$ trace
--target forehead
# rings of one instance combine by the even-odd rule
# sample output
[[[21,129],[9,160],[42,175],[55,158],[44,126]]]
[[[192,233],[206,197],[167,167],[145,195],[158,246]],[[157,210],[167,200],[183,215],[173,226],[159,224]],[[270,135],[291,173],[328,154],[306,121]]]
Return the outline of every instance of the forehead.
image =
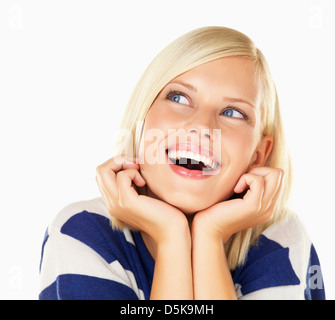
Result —
[[[171,83],[180,81],[193,87],[196,91],[200,91],[203,89],[212,94],[216,95],[218,94],[223,97],[227,96],[232,98],[248,100],[255,106],[258,106],[260,102],[261,89],[259,76],[254,72],[254,64],[249,58],[243,57],[225,57],[205,63],[201,65],[189,70],[173,79]]]

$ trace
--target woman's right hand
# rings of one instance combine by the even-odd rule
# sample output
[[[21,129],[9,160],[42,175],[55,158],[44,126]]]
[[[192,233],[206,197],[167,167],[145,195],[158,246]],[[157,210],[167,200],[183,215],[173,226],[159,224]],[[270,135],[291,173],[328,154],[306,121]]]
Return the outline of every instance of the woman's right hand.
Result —
[[[146,183],[139,171],[139,165],[135,162],[135,158],[131,158],[121,155],[114,157],[97,167],[96,174],[96,180],[101,193],[110,215],[137,229],[145,232],[151,236],[156,243],[162,242],[180,230],[185,230],[188,226],[188,222],[184,214],[176,208],[162,201],[143,195],[138,194],[136,187],[144,187]]]

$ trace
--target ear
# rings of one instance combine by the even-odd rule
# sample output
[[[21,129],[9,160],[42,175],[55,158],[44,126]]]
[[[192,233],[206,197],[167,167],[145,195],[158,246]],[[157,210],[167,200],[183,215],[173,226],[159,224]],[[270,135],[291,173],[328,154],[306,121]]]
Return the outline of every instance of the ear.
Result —
[[[249,168],[260,167],[264,166],[272,150],[273,144],[273,137],[271,136],[264,136],[256,148],[252,157]]]

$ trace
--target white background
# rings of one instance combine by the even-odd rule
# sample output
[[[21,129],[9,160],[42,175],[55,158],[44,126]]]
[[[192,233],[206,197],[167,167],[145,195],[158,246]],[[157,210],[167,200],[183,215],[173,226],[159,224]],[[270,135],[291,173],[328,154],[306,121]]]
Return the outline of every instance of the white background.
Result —
[[[277,87],[295,170],[295,182],[291,205],[304,222],[316,247],[322,264],[328,299],[335,299],[334,217],[335,211],[334,201],[335,159],[334,145],[335,113],[334,93],[335,55],[335,2],[331,0],[247,1],[205,0],[141,0],[103,1],[39,0],[12,1],[0,0],[0,7],[0,215],[0,299],[36,299],[38,295],[38,273],[41,245],[46,227],[60,210],[69,203],[100,196],[95,181],[95,167],[111,157],[114,137],[125,106],[136,83],[147,65],[162,48],[177,37],[195,28],[210,25],[221,25],[234,28],[250,36],[268,59]]]

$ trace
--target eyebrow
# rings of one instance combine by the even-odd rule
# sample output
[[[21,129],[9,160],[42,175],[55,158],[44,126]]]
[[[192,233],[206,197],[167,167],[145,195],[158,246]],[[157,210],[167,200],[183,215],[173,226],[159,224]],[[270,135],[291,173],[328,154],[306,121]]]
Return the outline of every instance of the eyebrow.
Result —
[[[177,84],[181,85],[190,90],[195,92],[195,93],[197,92],[197,88],[193,86],[192,85],[187,83],[180,80],[177,80],[172,82],[168,83],[170,84]]]
[[[228,102],[234,103],[237,102],[247,104],[251,106],[253,108],[255,108],[255,106],[251,103],[248,101],[244,99],[229,97],[223,97],[222,100]],[[170,84],[177,84],[181,85],[190,90],[196,93],[197,93],[197,88],[188,83],[184,82],[180,80],[177,80],[172,82],[168,83]]]
[[[224,97],[223,100],[229,102],[233,103],[235,102],[247,104],[253,108],[255,108],[255,106],[251,103],[246,100],[237,98]]]

